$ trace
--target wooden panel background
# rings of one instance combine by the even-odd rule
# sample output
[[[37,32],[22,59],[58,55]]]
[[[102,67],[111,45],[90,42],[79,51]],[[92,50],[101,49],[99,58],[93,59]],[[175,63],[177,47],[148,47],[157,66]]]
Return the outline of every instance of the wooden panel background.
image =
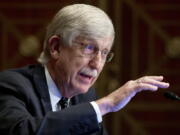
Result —
[[[106,11],[113,20],[116,30],[116,37],[115,44],[113,49],[116,55],[112,63],[107,64],[96,85],[100,96],[106,95],[127,81],[145,75],[164,75],[166,80],[172,84],[168,90],[170,90],[180,95],[180,0],[114,0],[110,1],[106,0],[65,0],[12,0],[14,1],[0,0],[0,70],[11,68],[19,67],[26,64],[35,63],[41,49],[45,31],[45,27],[49,21],[58,10],[65,5],[76,3],[85,3],[95,5]],[[110,135],[180,135],[180,102],[176,101],[172,101],[164,98],[163,94],[165,90],[160,90],[156,93],[146,92],[139,93],[125,108],[118,112],[109,114],[105,118],[105,124]]]

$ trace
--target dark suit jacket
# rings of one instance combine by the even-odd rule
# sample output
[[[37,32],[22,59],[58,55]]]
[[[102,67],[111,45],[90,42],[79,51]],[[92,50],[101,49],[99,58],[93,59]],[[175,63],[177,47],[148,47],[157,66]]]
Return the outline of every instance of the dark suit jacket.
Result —
[[[55,112],[52,112],[48,90],[45,76],[44,69],[41,65],[32,65],[19,69],[10,70],[0,73],[0,135],[104,135],[106,134],[104,130],[100,124],[98,124],[95,111],[89,102],[95,100],[96,98],[94,89],[91,88],[86,94],[82,94],[74,97],[71,101],[72,106],[63,110]]]

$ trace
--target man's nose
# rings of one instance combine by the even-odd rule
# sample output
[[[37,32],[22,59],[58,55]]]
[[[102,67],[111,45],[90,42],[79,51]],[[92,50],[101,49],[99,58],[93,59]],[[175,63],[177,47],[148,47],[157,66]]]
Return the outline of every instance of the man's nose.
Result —
[[[101,52],[100,51],[96,53],[91,59],[89,63],[92,68],[98,69],[101,65],[103,62],[103,60],[101,56]]]

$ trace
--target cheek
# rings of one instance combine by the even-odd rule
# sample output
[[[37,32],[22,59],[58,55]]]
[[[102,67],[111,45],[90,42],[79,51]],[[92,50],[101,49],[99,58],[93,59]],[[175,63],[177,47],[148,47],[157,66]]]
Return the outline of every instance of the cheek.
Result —
[[[69,61],[66,57],[62,57],[58,59],[55,64],[56,72],[59,78],[63,79],[64,81],[64,78],[68,78],[67,77],[70,72],[70,70],[69,72],[70,68],[68,68],[72,66],[70,65],[71,63],[67,61]]]
[[[81,58],[80,58],[74,57],[76,58],[67,59],[67,58],[65,59],[64,57],[63,61],[61,58],[61,60],[57,62],[57,70],[60,70],[57,72],[61,72],[60,73],[63,78],[65,77],[71,79],[69,78],[73,79],[71,78],[76,75],[80,70],[81,68],[87,65],[87,62],[85,61]]]
[[[78,57],[73,57],[75,58],[71,60],[71,64],[73,68],[80,70],[82,68],[86,66],[88,66],[89,60],[89,59],[82,56],[76,56]]]
[[[79,70],[83,67],[87,65],[88,64],[84,61],[82,60],[84,59],[82,59],[77,61],[73,64],[74,68],[75,68]]]
[[[55,67],[56,69],[56,71],[59,79],[60,77],[62,79],[66,77],[68,72],[67,70],[69,70],[65,67],[67,66],[65,64],[63,67],[61,62],[57,62]]]

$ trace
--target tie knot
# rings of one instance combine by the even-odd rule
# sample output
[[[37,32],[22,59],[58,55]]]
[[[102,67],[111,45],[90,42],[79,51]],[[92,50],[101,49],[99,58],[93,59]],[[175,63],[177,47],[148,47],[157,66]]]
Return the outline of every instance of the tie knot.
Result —
[[[61,110],[68,107],[69,105],[69,99],[64,97],[62,97],[58,103],[58,107],[59,105],[58,109],[60,106]]]

